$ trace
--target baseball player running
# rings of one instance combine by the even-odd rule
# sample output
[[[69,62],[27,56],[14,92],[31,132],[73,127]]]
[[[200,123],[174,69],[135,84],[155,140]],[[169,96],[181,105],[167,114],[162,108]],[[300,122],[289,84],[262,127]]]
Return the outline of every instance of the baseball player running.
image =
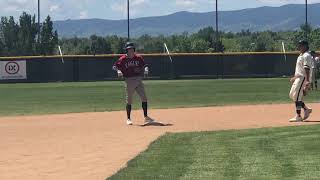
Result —
[[[308,51],[309,49],[308,41],[302,40],[298,42],[298,50],[300,51],[300,55],[297,59],[295,74],[290,80],[291,83],[293,83],[289,95],[291,99],[295,102],[296,110],[296,116],[288,121],[293,122],[297,122],[302,121],[308,119],[308,118],[312,112],[312,110],[307,107],[303,101],[304,94],[304,90],[308,90],[309,87],[310,89],[310,72],[312,57]],[[304,118],[301,117],[301,111],[302,107],[304,110]]]
[[[113,69],[118,72],[118,78],[124,78],[126,86],[126,99],[127,125],[132,125],[131,114],[133,96],[136,91],[141,98],[145,121],[145,125],[149,124],[155,121],[148,116],[148,106],[147,97],[145,91],[144,85],[142,81],[143,79],[143,75],[146,75],[147,66],[144,61],[143,57],[135,53],[135,45],[131,42],[127,42],[125,46],[126,54],[120,57],[114,64]]]

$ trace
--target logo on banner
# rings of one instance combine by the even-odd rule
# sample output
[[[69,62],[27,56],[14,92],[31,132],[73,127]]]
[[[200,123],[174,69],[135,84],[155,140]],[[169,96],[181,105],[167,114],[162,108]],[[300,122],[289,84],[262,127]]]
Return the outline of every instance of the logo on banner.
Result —
[[[18,73],[20,69],[19,64],[15,62],[9,62],[5,65],[5,69],[6,73],[11,74],[9,75],[14,75]]]
[[[0,61],[0,80],[6,80],[23,79],[27,79],[26,65],[26,61],[24,60],[19,60],[17,61]]]

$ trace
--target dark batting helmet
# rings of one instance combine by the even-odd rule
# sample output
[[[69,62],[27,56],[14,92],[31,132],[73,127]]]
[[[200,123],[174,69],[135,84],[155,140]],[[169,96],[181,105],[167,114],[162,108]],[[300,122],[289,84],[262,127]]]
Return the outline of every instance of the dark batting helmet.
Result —
[[[304,46],[308,51],[309,49],[309,44],[307,40],[300,40],[298,43],[299,46]]]
[[[125,50],[132,49],[136,50],[135,49],[135,47],[134,43],[130,42],[127,42],[125,45]]]
[[[304,40],[300,40],[298,43],[298,45],[300,45],[309,46],[309,45],[308,41]]]

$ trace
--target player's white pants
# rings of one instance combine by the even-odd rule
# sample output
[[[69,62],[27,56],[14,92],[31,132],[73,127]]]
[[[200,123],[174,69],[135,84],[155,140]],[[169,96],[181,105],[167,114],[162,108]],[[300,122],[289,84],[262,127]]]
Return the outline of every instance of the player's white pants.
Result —
[[[303,87],[305,80],[305,78],[303,77],[298,77],[294,82],[292,86],[290,91],[289,96],[294,102],[302,101],[303,99]]]

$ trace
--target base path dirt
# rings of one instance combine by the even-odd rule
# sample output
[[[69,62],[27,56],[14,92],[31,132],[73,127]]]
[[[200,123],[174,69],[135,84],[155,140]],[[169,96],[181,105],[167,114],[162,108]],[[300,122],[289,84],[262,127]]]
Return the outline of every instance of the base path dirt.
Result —
[[[312,104],[314,111],[310,119],[311,122],[297,123],[289,123],[288,119],[294,115],[294,105],[267,105],[239,106],[196,108],[179,109],[155,110],[150,111],[151,116],[160,121],[171,124],[171,126],[161,127],[155,127],[151,126],[145,127],[137,126],[142,123],[142,115],[141,111],[133,111],[133,120],[136,125],[129,127],[125,125],[125,112],[119,112],[83,113],[73,114],[55,115],[12,117],[6,117],[0,118],[0,179],[7,180],[21,179],[28,180],[89,180],[100,180],[105,179],[126,165],[126,162],[133,158],[148,147],[151,142],[167,132],[206,131],[284,126],[297,125],[307,125],[316,124],[320,119],[320,104]]]

